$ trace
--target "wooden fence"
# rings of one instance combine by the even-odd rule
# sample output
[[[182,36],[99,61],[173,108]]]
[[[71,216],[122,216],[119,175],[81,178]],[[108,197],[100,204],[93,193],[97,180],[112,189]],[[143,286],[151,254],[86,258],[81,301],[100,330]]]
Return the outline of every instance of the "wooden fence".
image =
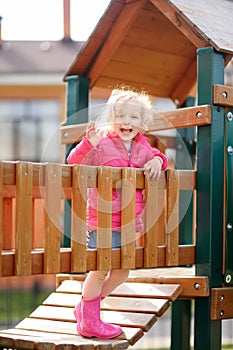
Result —
[[[164,172],[158,181],[147,181],[141,169],[101,167],[90,167],[81,165],[47,164],[24,162],[0,162],[0,275],[5,276],[68,272],[78,273],[98,269],[106,270],[120,268],[145,268],[186,265],[194,263],[195,245],[179,245],[179,223],[181,215],[179,211],[179,193],[186,190],[195,192],[196,182],[196,172],[191,170],[175,170],[171,169]],[[91,250],[86,247],[86,211],[87,191],[91,188],[98,188],[98,238],[97,249]],[[111,210],[112,192],[115,188],[121,192],[122,246],[118,249],[111,249]],[[145,208],[143,215],[145,230],[140,238],[135,233],[135,202],[136,190],[144,190],[145,200]],[[64,236],[63,218],[64,210],[64,201],[71,198],[71,248],[61,248]],[[42,205],[43,215],[38,218],[38,202]],[[195,241],[195,228],[193,242]],[[38,224],[40,228],[38,233]]]

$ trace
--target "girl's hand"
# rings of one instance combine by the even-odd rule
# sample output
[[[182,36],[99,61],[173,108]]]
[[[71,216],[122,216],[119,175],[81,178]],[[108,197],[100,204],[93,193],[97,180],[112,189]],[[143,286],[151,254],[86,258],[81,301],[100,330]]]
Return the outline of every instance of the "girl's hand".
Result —
[[[157,179],[159,178],[161,174],[163,161],[162,160],[160,157],[154,157],[154,158],[147,162],[144,166],[144,174],[151,180]]]
[[[86,136],[89,142],[95,147],[97,147],[99,145],[100,141],[103,136],[104,131],[97,131],[95,127],[95,123],[94,121],[90,121],[87,126],[86,131]]]

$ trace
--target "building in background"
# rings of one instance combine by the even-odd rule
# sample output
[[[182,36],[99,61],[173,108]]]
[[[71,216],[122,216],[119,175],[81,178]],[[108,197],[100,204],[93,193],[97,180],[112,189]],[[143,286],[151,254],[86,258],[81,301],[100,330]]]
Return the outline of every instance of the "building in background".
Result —
[[[64,25],[64,35],[61,41],[4,41],[1,37],[0,42],[0,160],[14,160],[41,161],[42,157],[44,161],[56,162],[61,161],[60,152],[60,145],[59,130],[60,124],[65,118],[66,108],[65,104],[66,94],[66,85],[63,80],[64,73],[75,56],[81,49],[83,42],[70,40],[70,0],[64,0],[64,13],[63,17]],[[1,26],[4,27],[4,17],[1,20]]]

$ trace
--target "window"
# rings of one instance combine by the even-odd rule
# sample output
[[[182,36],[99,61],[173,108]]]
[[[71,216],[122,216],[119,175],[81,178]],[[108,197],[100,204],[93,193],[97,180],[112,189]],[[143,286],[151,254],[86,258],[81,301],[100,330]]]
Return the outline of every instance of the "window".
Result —
[[[15,100],[0,100],[0,160],[18,160],[40,162],[44,162],[48,161],[53,162],[59,162],[60,158],[60,136],[59,132],[60,128],[60,101],[55,99],[19,100],[13,99]]]

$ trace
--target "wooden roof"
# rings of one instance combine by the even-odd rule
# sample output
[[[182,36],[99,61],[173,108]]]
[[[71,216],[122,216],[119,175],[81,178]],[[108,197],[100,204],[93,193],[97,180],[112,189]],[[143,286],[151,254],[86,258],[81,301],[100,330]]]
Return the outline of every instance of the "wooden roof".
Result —
[[[196,49],[202,47],[212,46],[217,50],[226,53],[229,58],[233,52],[233,28],[232,24],[233,12],[233,0],[228,0],[141,0],[112,0],[90,37],[71,65],[65,76],[80,75],[90,78],[90,88],[106,88],[111,89],[120,84],[130,85],[140,89],[144,89],[154,96],[169,97],[180,105],[186,97],[196,81]]]

